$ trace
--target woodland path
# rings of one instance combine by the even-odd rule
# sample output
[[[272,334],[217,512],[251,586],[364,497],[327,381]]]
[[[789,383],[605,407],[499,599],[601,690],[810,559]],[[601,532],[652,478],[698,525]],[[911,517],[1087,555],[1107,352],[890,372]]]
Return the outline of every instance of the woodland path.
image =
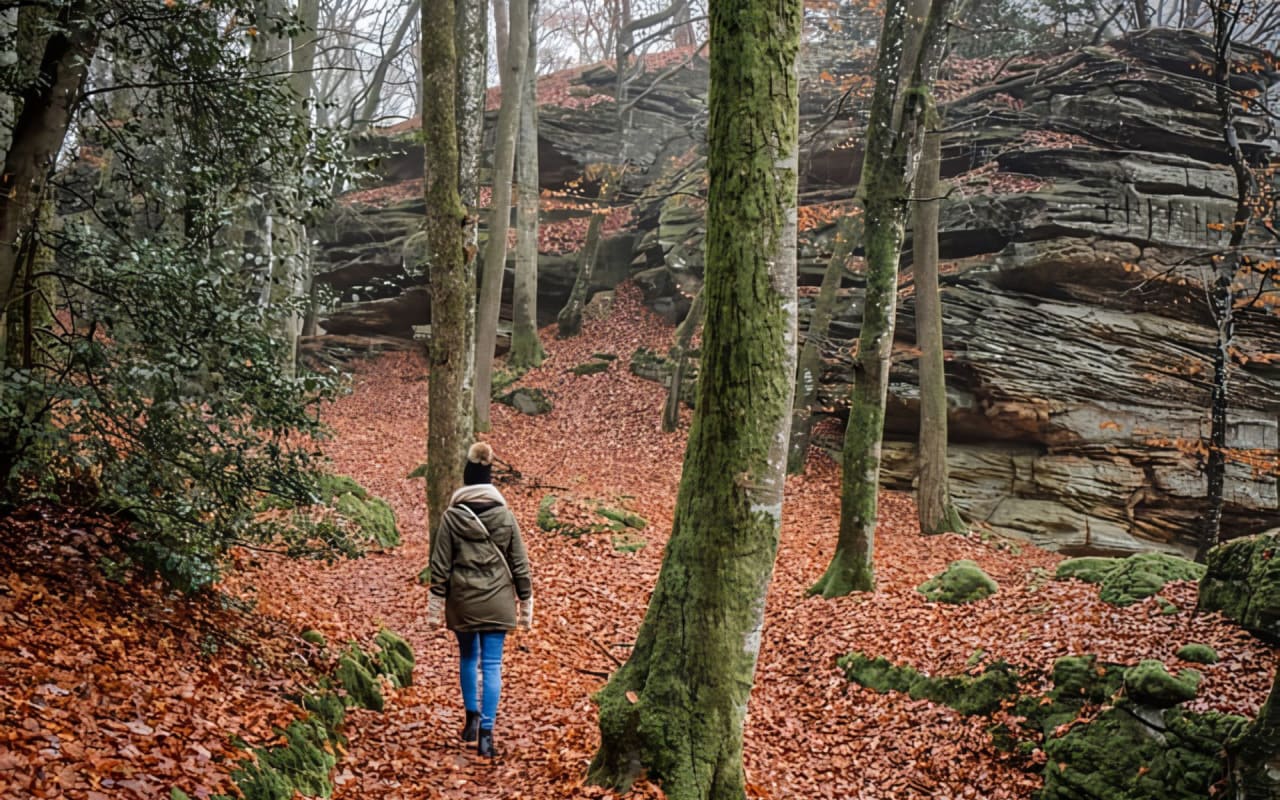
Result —
[[[403,478],[424,459],[426,384],[423,362],[408,355],[386,356],[360,369],[352,392],[328,416],[337,438],[325,448],[337,465],[395,504],[406,543],[394,551],[325,569],[262,572],[257,578],[261,610],[291,616],[332,636],[369,637],[381,623],[407,636],[419,657],[414,686],[396,693],[385,714],[353,713],[350,751],[338,769],[338,798],[534,798],[611,796],[580,782],[598,738],[590,695],[628,651],[660,564],[662,541],[669,532],[685,433],[663,434],[658,426],[663,390],[628,373],[625,363],[636,347],[667,348],[672,330],[642,308],[634,290],[623,288],[608,319],[588,322],[584,335],[567,342],[544,336],[551,358],[521,382],[551,391],[556,408],[545,416],[527,417],[495,404],[492,441],[496,454],[522,476],[502,488],[520,521],[531,553],[537,599],[535,629],[510,638],[496,737],[501,753],[495,764],[484,763],[456,740],[461,718],[452,636],[421,623],[427,590],[414,580],[428,556],[421,482]],[[774,798],[1028,797],[1039,781],[1025,765],[992,749],[981,719],[968,719],[926,701],[874,693],[848,684],[834,666],[835,658],[855,648],[929,671],[961,672],[976,651],[1046,670],[1057,656],[1090,651],[1115,662],[1161,657],[1173,667],[1178,644],[1199,640],[1217,645],[1224,660],[1205,669],[1199,705],[1253,714],[1269,686],[1267,651],[1214,617],[1194,616],[1194,587],[1181,587],[1171,595],[1184,612],[1164,617],[1151,601],[1120,610],[1097,601],[1095,587],[1046,580],[1059,557],[1031,548],[956,536],[926,538],[917,534],[910,497],[886,493],[877,548],[878,592],[832,601],[804,598],[803,590],[825,567],[834,543],[838,509],[838,470],[829,458],[815,453],[805,475],[789,482],[783,532],[748,725],[746,752],[750,796]],[[648,519],[647,546],[637,553],[617,552],[606,533],[573,539],[537,528],[537,504],[548,493],[571,494],[625,506]],[[913,588],[956,558],[976,558],[1002,586],[999,595],[970,607],[930,605]],[[576,376],[567,371],[601,351],[619,356],[603,374]],[[308,604],[318,596],[333,598],[327,608]],[[642,787],[631,796],[655,796]]]
[[[119,524],[44,506],[0,518],[0,799],[151,800],[178,786],[196,798],[230,790],[228,774],[242,756],[233,737],[261,746],[300,711],[288,696],[315,679],[307,666],[319,653],[297,634],[318,627],[337,651],[348,638],[367,643],[383,624],[408,638],[418,657],[413,686],[389,693],[386,712],[350,711],[346,731],[350,744],[334,775],[339,800],[605,798],[612,794],[580,783],[599,737],[590,696],[628,651],[658,571],[679,480],[685,433],[660,433],[661,387],[630,375],[625,364],[638,346],[666,349],[673,331],[641,306],[636,289],[623,286],[608,319],[589,321],[581,338],[544,341],[552,356],[522,382],[552,391],[555,410],[530,418],[497,404],[490,442],[521,479],[500,484],[519,519],[531,553],[537,602],[535,628],[509,639],[495,763],[482,762],[456,739],[462,716],[452,635],[421,623],[427,589],[416,582],[428,548],[422,481],[404,477],[425,458],[426,365],[412,354],[387,355],[358,365],[350,393],[324,413],[336,436],[322,445],[338,472],[349,473],[394,504],[405,540],[400,548],[330,565],[245,552],[216,600],[183,600],[152,581],[134,577],[127,591],[111,583],[101,544]],[[1049,580],[1057,555],[980,536],[920,536],[910,496],[885,493],[876,545],[877,592],[829,601],[803,596],[831,558],[838,516],[838,469],[827,456],[813,453],[806,474],[789,481],[782,534],[746,735],[745,754],[751,798],[1028,798],[1039,782],[1037,764],[998,753],[983,732],[986,720],[962,718],[948,708],[851,686],[835,667],[835,658],[854,649],[936,674],[961,672],[978,651],[1041,678],[1060,655],[1090,653],[1118,663],[1157,657],[1180,669],[1173,652],[1188,641],[1212,644],[1223,658],[1207,667],[1195,706],[1254,715],[1270,685],[1275,652],[1214,615],[1194,615],[1195,586],[1165,588],[1181,612],[1166,617],[1152,600],[1119,610],[1098,601],[1096,586]],[[607,533],[571,538],[536,527],[537,505],[549,491],[623,506],[647,518],[646,547],[634,554],[616,551]],[[955,558],[974,558],[1001,584],[999,594],[969,606],[930,605],[914,588]],[[605,373],[578,377],[567,371],[599,352],[619,356]],[[637,787],[630,798],[657,798],[653,787]]]

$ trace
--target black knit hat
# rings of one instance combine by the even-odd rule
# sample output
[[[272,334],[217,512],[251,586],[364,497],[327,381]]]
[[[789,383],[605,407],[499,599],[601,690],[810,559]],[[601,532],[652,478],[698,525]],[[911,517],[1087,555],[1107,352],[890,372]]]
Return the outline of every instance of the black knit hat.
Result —
[[[471,446],[468,452],[467,461],[464,467],[463,480],[464,485],[486,484],[491,483],[491,466],[493,458],[492,447],[486,442],[477,442]]]

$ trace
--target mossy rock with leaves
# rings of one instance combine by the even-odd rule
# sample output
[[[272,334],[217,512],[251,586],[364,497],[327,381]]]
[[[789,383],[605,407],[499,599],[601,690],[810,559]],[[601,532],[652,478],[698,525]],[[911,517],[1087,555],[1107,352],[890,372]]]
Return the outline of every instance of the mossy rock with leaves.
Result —
[[[1065,560],[1059,564],[1055,574],[1058,579],[1075,578],[1100,585],[1100,599],[1110,604],[1123,607],[1156,595],[1171,581],[1196,581],[1205,575],[1205,567],[1183,558],[1163,553],[1142,553],[1119,559],[1091,557]]]
[[[499,402],[512,407],[523,414],[533,416],[549,413],[554,407],[549,395],[541,389],[535,388],[521,387],[506,393],[497,398]]]
[[[343,494],[336,499],[334,507],[346,520],[358,528],[366,538],[384,548],[394,547],[401,544],[401,537],[397,525],[394,511],[388,503],[380,498],[374,497],[359,498],[353,494]]]
[[[601,373],[607,371],[611,365],[611,361],[596,359],[577,365],[569,369],[569,372],[579,376],[583,376]]]
[[[412,685],[412,675],[415,664],[415,657],[411,647],[406,640],[384,627],[374,639],[379,648],[377,660],[381,673],[388,676],[398,688]]]
[[[1179,648],[1176,654],[1178,658],[1188,662],[1204,664],[1213,664],[1219,662],[1219,656],[1216,650],[1207,644],[1197,643],[1189,643]]]
[[[989,665],[978,675],[959,674],[934,677],[927,676],[910,667],[895,665],[882,657],[871,658],[857,651],[837,659],[837,664],[845,673],[847,679],[878,692],[897,691],[906,693],[913,699],[925,699],[950,707],[964,715],[988,714],[998,709],[1005,701],[1016,697],[1018,690],[1017,672],[1004,662],[996,662]]]
[[[1226,765],[1222,755],[1226,742],[1234,738],[1247,722],[1244,718],[1210,712],[1201,714],[1175,709],[1164,711],[1146,710],[1123,704],[1108,708],[1087,723],[1071,725],[1045,735],[1044,750],[1047,757],[1043,772],[1044,785],[1038,796],[1042,800],[1197,800],[1210,796],[1210,789],[1222,779]]]
[[[951,563],[946,570],[920,585],[917,589],[930,601],[957,604],[973,602],[995,594],[998,590],[998,584],[984,572],[977,563],[971,560],[959,560]]]
[[[377,669],[366,654],[353,644],[341,658],[334,677],[345,691],[349,704],[377,711],[383,711],[385,701],[377,677]]]
[[[1207,571],[1200,584],[1198,609],[1205,611],[1219,611],[1257,636],[1273,643],[1280,643],[1280,529],[1253,536],[1236,539],[1211,549],[1207,556]]]
[[[1124,685],[1126,694],[1138,704],[1152,708],[1168,708],[1194,699],[1202,674],[1193,669],[1184,669],[1176,676],[1171,675],[1160,660],[1142,660],[1138,665],[1126,669],[1124,673]]]

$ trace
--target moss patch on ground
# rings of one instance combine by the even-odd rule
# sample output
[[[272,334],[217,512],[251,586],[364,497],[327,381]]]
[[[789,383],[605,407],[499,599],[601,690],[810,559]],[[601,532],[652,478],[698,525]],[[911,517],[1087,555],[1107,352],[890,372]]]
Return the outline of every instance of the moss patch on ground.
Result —
[[[540,501],[536,519],[540,529],[575,538],[591,534],[610,532],[618,533],[630,530],[643,530],[648,524],[644,518],[623,508],[609,506],[597,501],[570,496],[549,494]]]
[[[1177,658],[1190,662],[1204,664],[1213,664],[1218,662],[1219,658],[1217,651],[1209,645],[1198,643],[1189,643],[1181,647],[1176,653]]]
[[[1086,557],[1066,560],[1060,563],[1055,573],[1057,580],[1073,578],[1100,585],[1100,599],[1115,606],[1126,606],[1155,595],[1170,581],[1198,581],[1205,575],[1205,567],[1183,558],[1163,553],[1144,553],[1122,558]]]
[[[1219,611],[1254,634],[1268,641],[1280,643],[1280,529],[1254,536],[1239,538],[1213,548],[1207,555],[1207,572],[1200,584],[1199,609],[1207,611]]]
[[[927,676],[910,667],[893,665],[882,657],[872,658],[858,652],[853,652],[839,659],[837,663],[849,680],[879,692],[894,691],[904,692],[914,699],[925,699],[948,706],[965,715],[988,714],[998,709],[1003,702],[1015,698],[1018,691],[1018,675],[1008,664],[1001,662],[992,663],[976,675],[963,674],[934,677]]]
[[[850,680],[880,692],[901,691],[914,698],[945,704],[965,714],[986,715],[1011,704],[1014,714],[1024,719],[1020,733],[1000,724],[989,729],[998,747],[1028,753],[1044,748],[1044,787],[1037,796],[1042,800],[1190,800],[1205,797],[1225,773],[1224,749],[1247,725],[1245,718],[1215,713],[1192,713],[1176,706],[1194,697],[1200,674],[1191,669],[1172,676],[1158,660],[1130,667],[1103,663],[1090,654],[1060,658],[1053,666],[1053,689],[1046,695],[1020,695],[1015,669],[1001,662],[991,664],[979,674],[929,677],[914,669],[855,652],[837,661]]]
[[[999,590],[996,582],[982,570],[976,562],[969,560],[959,560],[951,563],[946,570],[920,585],[917,589],[930,601],[957,604],[973,602],[995,594]]]

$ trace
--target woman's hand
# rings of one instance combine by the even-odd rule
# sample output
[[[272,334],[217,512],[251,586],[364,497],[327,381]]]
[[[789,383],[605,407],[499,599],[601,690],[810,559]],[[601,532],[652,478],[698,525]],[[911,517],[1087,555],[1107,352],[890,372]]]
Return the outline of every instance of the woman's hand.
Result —
[[[526,600],[517,600],[517,628],[524,630],[531,630],[533,617],[533,597],[531,596]]]
[[[428,626],[433,628],[442,625],[445,619],[445,598],[434,593],[429,593],[429,598],[426,615],[426,621]]]

